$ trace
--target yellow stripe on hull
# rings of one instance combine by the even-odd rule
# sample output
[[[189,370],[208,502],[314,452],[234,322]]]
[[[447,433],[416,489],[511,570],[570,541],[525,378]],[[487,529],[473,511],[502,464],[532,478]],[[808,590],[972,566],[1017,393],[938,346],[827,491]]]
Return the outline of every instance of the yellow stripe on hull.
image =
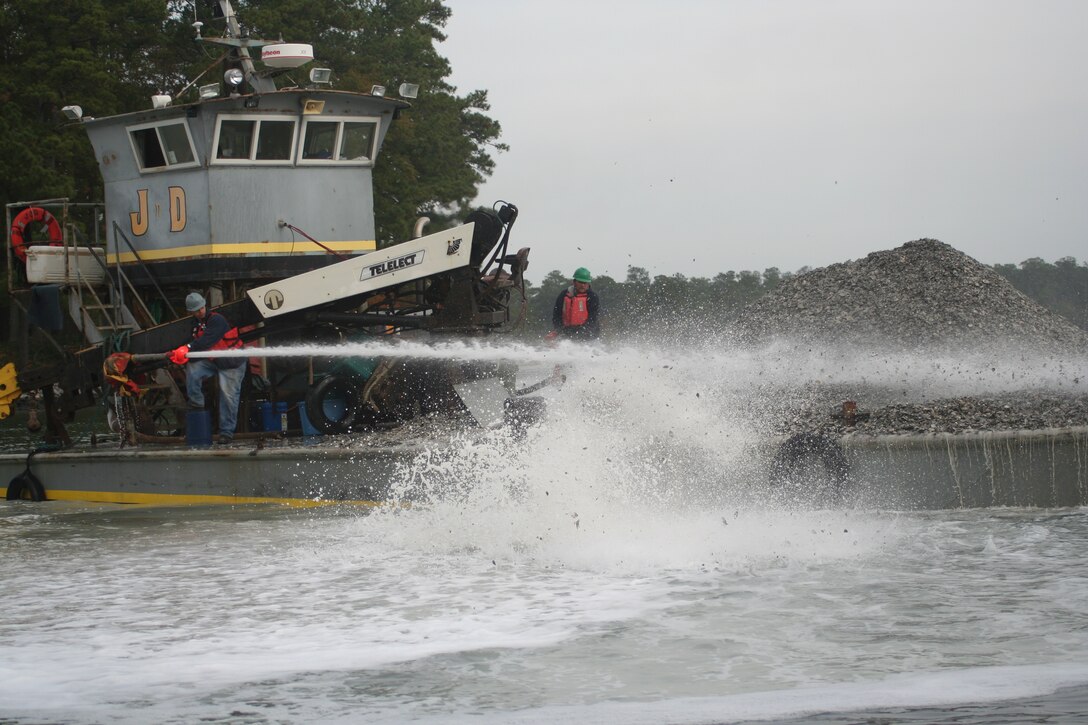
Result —
[[[138,258],[146,262],[208,257],[236,256],[257,254],[284,255],[326,251],[320,246],[306,239],[292,242],[266,242],[192,245],[167,249],[152,249],[140,251]],[[359,241],[338,241],[320,242],[326,248],[341,253],[368,253],[376,250],[375,240],[361,240]],[[137,262],[137,255],[131,252],[125,252],[120,254],[107,254],[107,264]]]
[[[353,505],[371,507],[380,506],[380,502],[361,500],[320,500],[289,498],[191,494],[156,494],[92,491],[70,491],[49,489],[46,493],[47,500],[77,501],[99,503],[171,505],[248,504],[262,504],[266,503],[279,504],[295,507],[315,507],[335,505]]]

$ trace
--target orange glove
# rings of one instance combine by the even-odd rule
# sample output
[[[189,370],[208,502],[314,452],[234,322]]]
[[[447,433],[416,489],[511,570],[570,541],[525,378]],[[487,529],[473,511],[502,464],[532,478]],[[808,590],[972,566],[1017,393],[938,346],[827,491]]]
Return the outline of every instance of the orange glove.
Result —
[[[188,361],[188,352],[189,350],[188,345],[181,345],[170,353],[169,356],[170,361],[178,365],[185,365]]]

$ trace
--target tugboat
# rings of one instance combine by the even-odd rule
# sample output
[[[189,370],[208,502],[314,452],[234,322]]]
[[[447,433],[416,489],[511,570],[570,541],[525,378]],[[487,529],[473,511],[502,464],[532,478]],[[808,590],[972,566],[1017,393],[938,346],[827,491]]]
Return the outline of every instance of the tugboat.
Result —
[[[58,198],[7,205],[9,288],[24,321],[16,362],[0,368],[0,418],[6,418],[21,397],[33,421],[43,415],[46,444],[28,453],[0,455],[0,482],[10,499],[63,499],[120,503],[379,502],[397,463],[433,441],[389,431],[432,414],[474,422],[457,389],[468,383],[491,385],[515,397],[512,371],[496,364],[421,363],[391,358],[263,358],[261,347],[447,335],[484,337],[509,325],[512,293],[523,287],[529,249],[508,249],[517,207],[506,202],[472,212],[460,226],[423,237],[421,218],[415,239],[377,249],[371,176],[390,125],[407,109],[419,88],[403,83],[397,100],[375,87],[370,94],[332,90],[328,69],[311,68],[308,85],[278,88],[274,78],[313,62],[311,45],[244,38],[230,0],[217,0],[226,27],[222,37],[196,37],[223,52],[223,83],[200,85],[188,103],[157,94],[148,109],[105,118],[89,118],[75,105],[63,110],[89,134],[106,189],[103,204],[77,204]],[[189,341],[192,322],[181,301],[196,291],[237,327],[250,359],[235,442],[214,448],[206,411],[187,411],[182,370],[169,364],[163,353]],[[105,406],[111,433],[92,437],[89,445],[75,446],[67,426],[79,410]],[[31,359],[26,343],[31,330],[57,353],[50,359]],[[55,336],[68,314],[83,338],[74,346]],[[39,224],[49,237],[45,245],[31,240]]]

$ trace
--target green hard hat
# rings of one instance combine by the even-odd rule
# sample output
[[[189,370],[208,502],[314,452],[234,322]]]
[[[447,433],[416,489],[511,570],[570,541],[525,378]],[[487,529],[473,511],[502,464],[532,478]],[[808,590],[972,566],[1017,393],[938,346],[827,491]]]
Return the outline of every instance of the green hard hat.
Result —
[[[580,267],[574,272],[573,279],[580,282],[585,282],[587,283],[591,281],[591,275],[588,269],[584,267]]]

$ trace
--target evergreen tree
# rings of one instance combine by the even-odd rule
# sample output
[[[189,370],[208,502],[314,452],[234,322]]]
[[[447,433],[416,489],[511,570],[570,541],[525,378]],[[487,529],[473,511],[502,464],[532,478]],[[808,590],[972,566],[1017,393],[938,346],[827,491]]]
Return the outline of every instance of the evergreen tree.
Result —
[[[1053,264],[1036,257],[1022,261],[1019,265],[1007,264],[994,265],[994,269],[1024,294],[1083,329],[1088,330],[1088,263],[1078,264],[1074,257],[1063,257]]]
[[[147,105],[153,88],[141,62],[159,40],[167,12],[162,2],[151,0],[11,0],[0,4],[0,33],[4,39],[0,77],[0,176],[0,200],[4,203],[66,196],[75,201],[95,201],[101,199],[101,180],[90,144],[80,129],[67,122],[60,109],[67,105],[81,105],[88,115],[103,116]]]

